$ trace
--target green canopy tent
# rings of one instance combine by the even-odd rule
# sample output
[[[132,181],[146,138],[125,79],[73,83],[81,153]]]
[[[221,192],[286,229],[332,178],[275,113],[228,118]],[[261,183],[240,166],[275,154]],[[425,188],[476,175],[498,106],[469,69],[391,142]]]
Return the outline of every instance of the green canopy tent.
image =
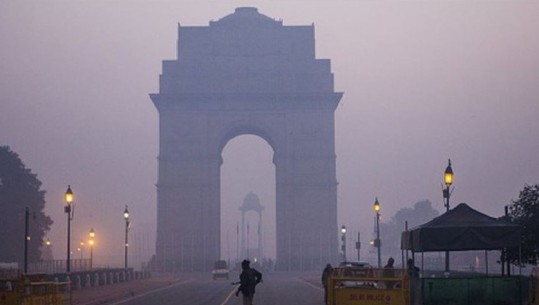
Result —
[[[461,203],[454,208],[424,224],[411,229],[402,233],[401,240],[401,249],[417,252],[457,251],[480,250],[501,250],[505,248],[519,247],[520,242],[521,226],[510,223],[488,216],[473,209],[465,203]]]

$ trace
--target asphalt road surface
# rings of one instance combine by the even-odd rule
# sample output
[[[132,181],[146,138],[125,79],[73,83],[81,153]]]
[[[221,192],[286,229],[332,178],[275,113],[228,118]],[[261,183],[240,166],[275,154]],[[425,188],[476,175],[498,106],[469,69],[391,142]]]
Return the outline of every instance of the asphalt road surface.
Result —
[[[210,275],[192,275],[185,281],[147,293],[135,296],[126,300],[113,304],[116,305],[211,305],[242,305],[241,293],[238,298],[234,294],[238,285],[231,285],[231,281],[238,281],[238,273],[232,273],[230,280],[212,280]],[[317,280],[318,276],[312,275],[285,273],[267,273],[263,274],[263,282],[257,286],[253,304],[258,305],[323,305],[323,290]]]

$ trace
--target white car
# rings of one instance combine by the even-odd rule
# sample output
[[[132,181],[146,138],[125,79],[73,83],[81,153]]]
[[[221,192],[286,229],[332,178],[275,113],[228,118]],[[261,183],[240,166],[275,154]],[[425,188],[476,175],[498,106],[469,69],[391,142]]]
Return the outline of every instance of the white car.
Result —
[[[220,278],[230,279],[229,278],[229,271],[226,260],[219,260],[214,263],[214,268],[212,271],[212,277],[214,280]]]

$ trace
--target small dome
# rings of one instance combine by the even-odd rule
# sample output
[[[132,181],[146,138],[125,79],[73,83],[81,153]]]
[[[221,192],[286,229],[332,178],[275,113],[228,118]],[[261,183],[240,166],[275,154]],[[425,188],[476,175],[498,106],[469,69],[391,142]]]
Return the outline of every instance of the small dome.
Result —
[[[250,193],[246,195],[243,201],[243,203],[239,210],[244,211],[254,210],[255,211],[261,211],[264,209],[260,203],[259,197],[255,194],[251,192]]]
[[[214,22],[210,22],[210,25],[238,25],[248,23],[259,23],[278,24],[282,24],[282,22],[276,21],[269,17],[259,13],[257,8],[253,7],[237,7],[234,13],[228,15]]]
[[[258,9],[254,7],[239,7],[235,9],[235,13],[242,14],[256,14],[258,13]]]

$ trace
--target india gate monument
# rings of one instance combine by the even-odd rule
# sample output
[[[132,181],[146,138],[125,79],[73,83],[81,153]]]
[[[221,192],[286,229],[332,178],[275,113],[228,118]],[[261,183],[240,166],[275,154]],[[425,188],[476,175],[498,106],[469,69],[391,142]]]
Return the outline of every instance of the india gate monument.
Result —
[[[315,53],[314,25],[298,26],[285,26],[282,21],[265,16],[252,7],[240,7],[230,14],[205,26],[178,26],[177,59],[163,61],[159,84],[159,93],[149,94],[159,114],[159,144],[157,194],[157,236],[155,261],[159,269],[166,271],[196,271],[211,270],[214,261],[221,259],[220,212],[222,150],[229,140],[242,135],[255,135],[265,140],[273,150],[276,187],[276,269],[281,270],[300,270],[319,269],[327,263],[337,263],[338,256],[337,192],[334,113],[343,93],[334,91],[334,81],[329,59],[316,59]]]

